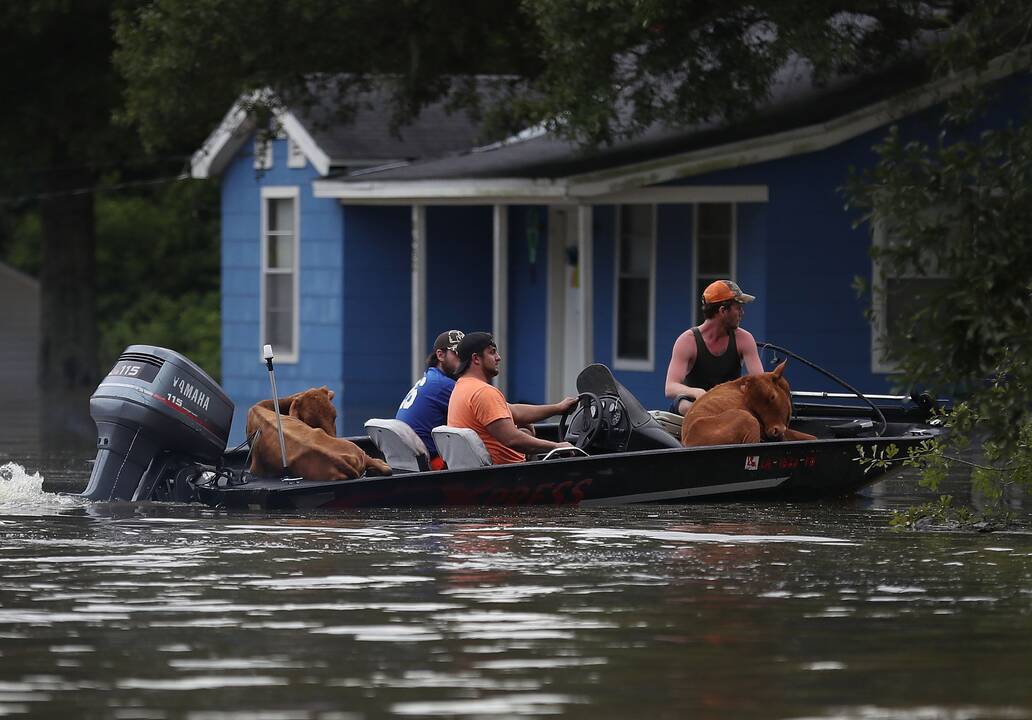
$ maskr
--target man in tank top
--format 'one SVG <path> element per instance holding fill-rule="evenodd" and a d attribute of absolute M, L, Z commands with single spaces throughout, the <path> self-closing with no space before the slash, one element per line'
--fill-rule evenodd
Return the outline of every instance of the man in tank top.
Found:
<path fill-rule="evenodd" d="M 731 280 L 718 280 L 709 285 L 702 296 L 703 323 L 682 333 L 675 341 L 665 383 L 665 395 L 673 400 L 671 410 L 684 415 L 692 402 L 716 385 L 740 377 L 743 362 L 749 375 L 764 372 L 752 334 L 740 327 L 744 312 L 744 305 L 754 300 L 754 296 L 746 294 Z"/>

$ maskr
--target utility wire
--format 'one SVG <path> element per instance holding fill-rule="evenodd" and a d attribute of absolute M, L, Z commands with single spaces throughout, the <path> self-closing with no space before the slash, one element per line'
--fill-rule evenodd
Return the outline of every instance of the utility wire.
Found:
<path fill-rule="evenodd" d="M 144 180 L 128 181 L 111 185 L 106 184 L 90 187 L 76 188 L 59 191 L 17 196 L 0 196 L 0 202 L 14 204 L 30 201 L 37 201 L 65 197 L 79 196 L 88 194 L 110 192 L 139 187 L 158 185 L 191 179 L 187 172 L 174 176 L 169 176 Z"/>

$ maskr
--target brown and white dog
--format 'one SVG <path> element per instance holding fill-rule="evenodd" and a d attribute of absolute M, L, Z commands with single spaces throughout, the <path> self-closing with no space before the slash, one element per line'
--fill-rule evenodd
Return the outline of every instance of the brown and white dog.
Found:
<path fill-rule="evenodd" d="M 249 437 L 257 430 L 261 430 L 252 450 L 251 471 L 260 476 L 275 476 L 280 474 L 282 462 L 276 423 L 277 403 L 281 418 L 287 455 L 288 471 L 293 476 L 313 480 L 330 480 L 353 479 L 364 475 L 391 475 L 391 468 L 383 461 L 369 456 L 355 443 L 335 436 L 336 410 L 332 403 L 334 392 L 323 386 L 280 398 L 276 404 L 271 399 L 262 401 L 251 407 L 247 415 L 246 431 Z"/>
<path fill-rule="evenodd" d="M 790 387 L 783 374 L 786 363 L 782 362 L 771 372 L 742 377 L 716 386 L 694 402 L 682 420 L 681 443 L 686 447 L 760 442 L 764 438 L 768 440 L 814 440 L 815 436 L 793 430 L 788 427 L 791 414 Z"/>

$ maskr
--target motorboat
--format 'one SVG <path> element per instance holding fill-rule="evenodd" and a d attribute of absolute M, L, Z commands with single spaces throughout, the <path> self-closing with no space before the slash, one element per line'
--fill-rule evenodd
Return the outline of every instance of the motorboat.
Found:
<path fill-rule="evenodd" d="M 686 448 L 679 441 L 679 416 L 648 410 L 602 364 L 589 365 L 577 376 L 578 404 L 568 417 L 534 427 L 540 437 L 569 440 L 576 447 L 517 464 L 492 465 L 484 450 L 463 433 L 443 429 L 439 446 L 448 466 L 445 470 L 430 470 L 421 441 L 389 421 L 367 422 L 368 434 L 349 438 L 370 455 L 387 460 L 393 475 L 339 480 L 255 476 L 248 469 L 248 447 L 226 450 L 235 406 L 209 374 L 173 349 L 133 344 L 122 354 L 91 397 L 91 413 L 98 427 L 97 455 L 83 497 L 95 501 L 171 501 L 250 510 L 345 510 L 350 508 L 536 505 L 587 506 L 756 499 L 797 501 L 848 496 L 879 479 L 887 464 L 869 462 L 870 458 L 900 457 L 940 433 L 932 400 L 926 396 L 866 396 L 860 393 L 794 392 L 791 426 L 818 439 Z"/>

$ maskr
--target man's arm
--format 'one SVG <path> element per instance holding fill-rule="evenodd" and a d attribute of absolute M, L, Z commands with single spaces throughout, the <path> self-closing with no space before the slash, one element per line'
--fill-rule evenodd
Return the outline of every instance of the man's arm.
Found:
<path fill-rule="evenodd" d="M 546 452 L 552 449 L 560 447 L 572 447 L 569 442 L 553 442 L 535 437 L 520 431 L 510 418 L 501 418 L 485 426 L 487 431 L 502 444 L 519 452 L 528 453 Z"/>
<path fill-rule="evenodd" d="M 696 400 L 706 393 L 705 389 L 684 385 L 683 380 L 693 367 L 696 359 L 697 350 L 693 332 L 689 330 L 680 335 L 674 343 L 665 381 L 665 396 L 672 399 L 685 394 Z"/>
<path fill-rule="evenodd" d="M 747 375 L 756 375 L 764 372 L 754 337 L 748 331 L 738 328 L 736 331 L 736 343 L 739 353 L 740 358 L 745 365 Z"/>
<path fill-rule="evenodd" d="M 562 413 L 576 405 L 577 398 L 567 397 L 557 403 L 540 405 L 520 404 L 508 404 L 514 425 L 520 427 L 527 426 L 531 424 Z"/>

